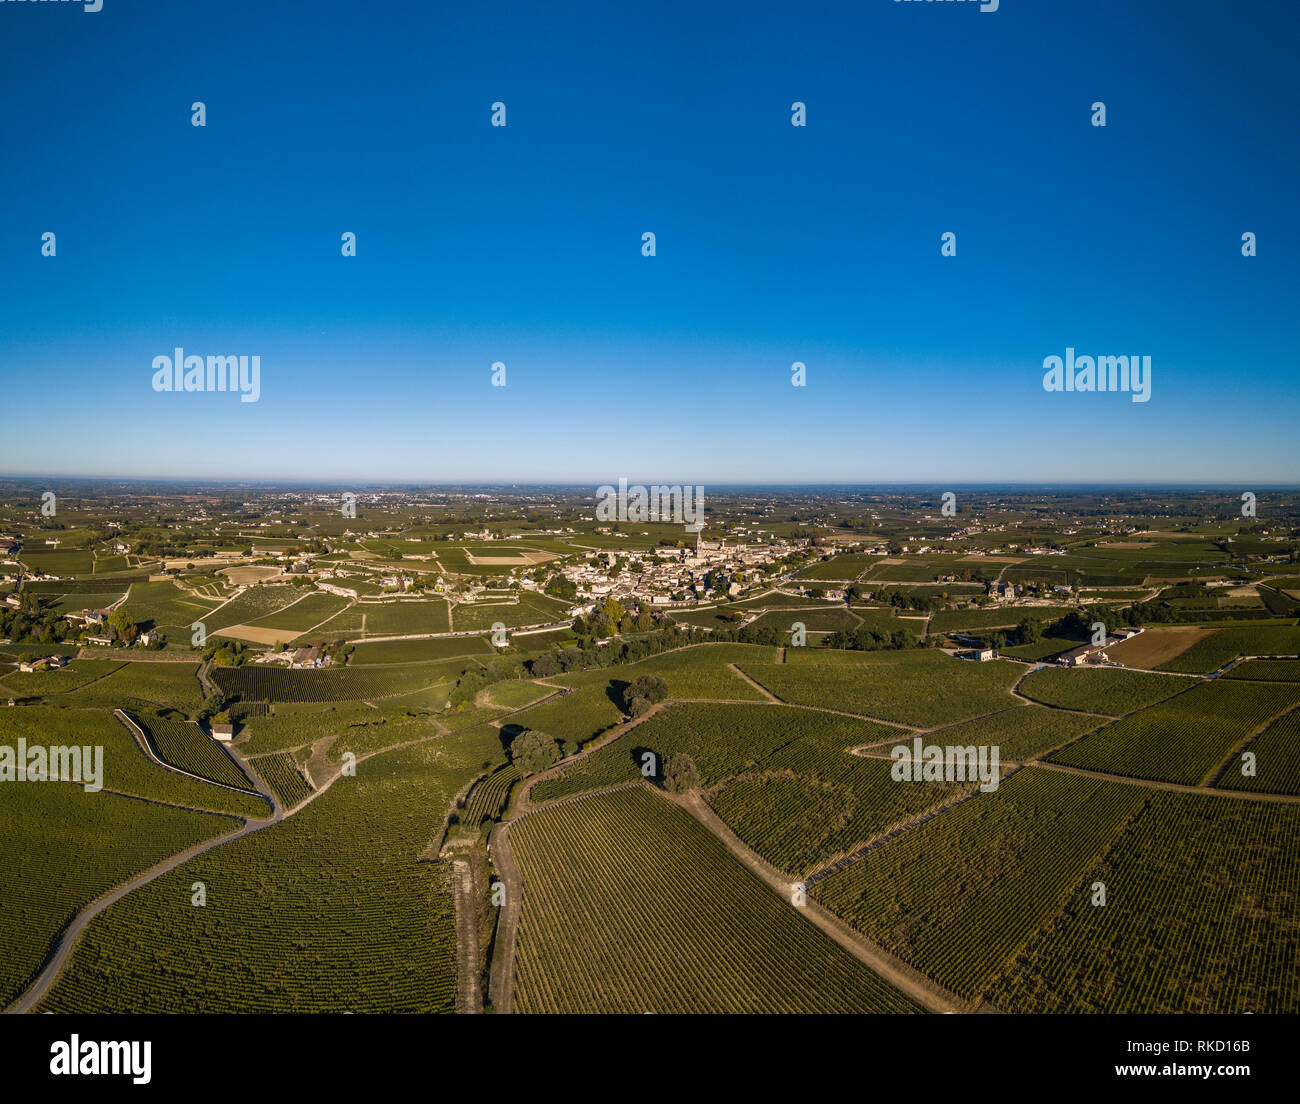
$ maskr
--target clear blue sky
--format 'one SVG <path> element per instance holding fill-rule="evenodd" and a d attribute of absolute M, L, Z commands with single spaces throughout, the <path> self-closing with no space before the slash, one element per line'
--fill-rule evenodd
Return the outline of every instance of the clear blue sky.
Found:
<path fill-rule="evenodd" d="M 1238 4 L 1198 0 L 1003 0 L 997 13 L 966 3 L 360 4 L 107 0 L 97 14 L 72 3 L 0 2 L 0 382 L 0 473 L 334 479 L 770 482 L 998 480 L 1300 482 L 1297 364 L 1297 7 L 1291 0 Z M 188 353 L 261 355 L 261 399 L 153 392 L 151 360 L 180 344 Z M 1153 357 L 1152 398 L 1044 392 L 1042 359 L 1070 347 L 1092 355 L 1135 353 Z M 1242 232 L 1259 234 L 1258 258 L 1241 257 Z M 807 388 L 789 386 L 794 360 L 808 364 Z M 1108 127 L 1089 125 L 1093 101 L 1107 102 Z M 358 257 L 340 256 L 342 232 L 358 234 Z M 808 127 L 789 125 L 793 101 L 807 103 Z M 207 104 L 207 128 L 190 126 L 191 102 Z M 940 257 L 940 236 L 957 233 L 958 257 Z M 39 255 L 43 232 L 57 233 L 57 258 Z M 507 364 L 507 387 L 490 387 L 492 362 Z M 507 127 L 488 125 L 496 100 L 507 103 Z M 657 257 L 641 256 L 642 232 L 657 234 Z"/>

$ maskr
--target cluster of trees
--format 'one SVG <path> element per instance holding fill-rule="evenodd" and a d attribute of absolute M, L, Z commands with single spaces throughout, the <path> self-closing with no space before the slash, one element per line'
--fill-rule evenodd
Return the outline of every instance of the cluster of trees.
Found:
<path fill-rule="evenodd" d="M 642 715 L 654 705 L 665 700 L 668 694 L 668 688 L 664 679 L 658 675 L 648 674 L 641 676 L 634 682 L 626 686 L 623 692 L 623 707 L 625 712 L 634 718 Z"/>
<path fill-rule="evenodd" d="M 686 753 L 678 752 L 668 757 L 663 767 L 663 781 L 666 789 L 675 794 L 683 794 L 699 788 L 700 783 L 699 771 L 692 757 Z"/>
<path fill-rule="evenodd" d="M 34 595 L 25 591 L 19 596 L 23 604 L 18 608 L 0 607 L 0 638 L 16 641 L 30 641 L 48 645 L 60 643 L 71 636 L 75 636 L 76 630 L 53 610 L 42 610 Z"/>
<path fill-rule="evenodd" d="M 545 770 L 560 760 L 564 754 L 560 746 L 552 736 L 535 730 L 525 729 L 514 737 L 508 749 L 511 760 L 520 772 L 525 776 L 535 774 Z"/>
<path fill-rule="evenodd" d="M 576 646 L 565 647 L 537 657 L 526 665 L 528 677 L 544 678 L 562 673 L 634 663 L 665 651 L 685 645 L 719 638 L 718 634 L 709 635 L 698 629 L 683 631 L 677 628 L 663 628 L 632 639 L 611 641 L 606 645 L 598 646 L 588 641 Z M 519 677 L 514 675 L 504 675 L 500 677 Z M 504 660 L 512 657 L 498 657 Z"/>
<path fill-rule="evenodd" d="M 224 718 L 229 721 L 224 712 L 225 708 L 225 702 L 219 694 L 211 694 L 204 702 L 197 712 L 195 719 L 202 723 L 211 719 Z"/>
<path fill-rule="evenodd" d="M 567 601 L 575 601 L 577 596 L 577 588 L 575 583 L 561 574 L 556 573 L 550 579 L 544 589 L 545 594 Z"/>
<path fill-rule="evenodd" d="M 87 631 L 66 621 L 56 610 L 43 608 L 37 595 L 30 591 L 24 591 L 20 596 L 19 608 L 0 607 L 0 638 L 16 641 L 30 641 L 50 645 L 77 639 Z M 134 644 L 140 635 L 141 627 L 124 607 L 119 607 L 110 614 L 102 633 L 125 645 Z M 160 639 L 150 642 L 154 649 L 163 646 Z"/>
<path fill-rule="evenodd" d="M 944 608 L 945 604 L 944 598 L 917 591 L 890 590 L 887 594 L 881 595 L 882 600 L 894 608 L 925 612 L 931 612 Z M 855 586 L 851 590 L 860 589 Z"/>
<path fill-rule="evenodd" d="M 581 638 L 600 639 L 619 633 L 650 632 L 656 625 L 655 616 L 644 606 L 634 611 L 627 608 L 610 596 L 602 606 L 584 617 L 580 616 L 573 621 L 574 634 Z"/>
<path fill-rule="evenodd" d="M 113 639 L 127 646 L 134 644 L 140 633 L 139 626 L 125 606 L 120 606 L 107 617 L 106 626 Z"/>
<path fill-rule="evenodd" d="M 449 695 L 448 700 L 451 707 L 455 708 L 467 703 L 472 704 L 477 694 L 488 686 L 493 681 L 499 681 L 490 679 L 487 672 L 481 667 L 475 666 L 467 669 L 457 681 Z"/>
<path fill-rule="evenodd" d="M 825 638 L 822 646 L 843 650 L 873 651 L 878 650 L 901 650 L 922 645 L 919 639 L 901 629 L 884 632 L 862 626 L 852 630 L 837 630 Z"/>
<path fill-rule="evenodd" d="M 715 629 L 706 639 L 713 641 L 779 646 L 789 643 L 788 632 L 771 626 L 759 628 L 752 624 L 735 629 Z"/>
<path fill-rule="evenodd" d="M 227 641 L 218 643 L 209 643 L 203 653 L 204 660 L 211 661 L 216 665 L 229 667 L 242 666 L 247 660 L 246 647 L 241 641 Z"/>

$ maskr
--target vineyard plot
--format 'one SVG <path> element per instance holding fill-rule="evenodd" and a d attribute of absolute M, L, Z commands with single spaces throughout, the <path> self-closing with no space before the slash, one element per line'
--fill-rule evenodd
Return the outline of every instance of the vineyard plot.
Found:
<path fill-rule="evenodd" d="M 449 1012 L 455 1008 L 455 933 L 448 867 L 416 860 L 438 829 L 450 797 L 477 769 L 450 744 L 439 749 L 427 744 L 382 754 L 359 764 L 355 778 L 342 778 L 294 817 L 205 853 L 127 895 L 92 921 L 40 1010 L 58 1012 Z M 205 883 L 207 907 L 191 906 L 191 884 Z"/>
<path fill-rule="evenodd" d="M 511 828 L 510 841 L 523 875 L 524 888 L 515 965 L 515 1008 L 522 1012 L 769 1012 L 900 1012 L 920 1010 L 802 916 L 794 906 L 773 893 L 690 814 L 648 790 L 639 788 L 594 796 L 535 813 Z"/>
<path fill-rule="evenodd" d="M 1300 806 L 1151 791 L 1144 811 L 1082 882 L 1063 911 L 1018 957 L 1015 969 L 991 989 L 990 997 L 1007 1011 L 1031 1013 L 1300 1013 L 1300 926 Z M 1105 907 L 1092 905 L 1094 880 L 1106 885 Z"/>
<path fill-rule="evenodd" d="M 225 751 L 194 722 L 143 714 L 137 715 L 127 713 L 129 717 L 144 731 L 163 760 L 182 770 L 234 788 L 252 792 L 254 788 L 247 778 Z"/>
<path fill-rule="evenodd" d="M 1163 703 L 1131 715 L 1050 756 L 1052 762 L 1126 776 L 1195 785 L 1224 760 L 1234 746 L 1262 724 L 1300 700 L 1300 685 L 1218 681 L 1206 682 Z"/>
<path fill-rule="evenodd" d="M 917 827 L 817 884 L 813 894 L 857 929 L 954 992 L 973 1001 L 980 996 L 1022 944 L 1057 913 L 1145 799 L 1143 788 L 1030 767 L 1016 772 L 993 793 L 981 793 Z"/>

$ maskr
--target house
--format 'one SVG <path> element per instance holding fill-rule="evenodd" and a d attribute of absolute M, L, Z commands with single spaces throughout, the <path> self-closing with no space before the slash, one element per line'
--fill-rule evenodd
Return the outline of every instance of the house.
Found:
<path fill-rule="evenodd" d="M 997 654 L 995 649 L 988 647 L 981 647 L 965 652 L 959 653 L 959 658 L 967 659 L 979 662 L 983 662 L 990 661 L 997 658 Z"/>
<path fill-rule="evenodd" d="M 32 673 L 45 670 L 59 669 L 68 665 L 68 658 L 61 656 L 47 656 L 34 659 L 30 661 L 20 662 L 19 668 L 22 673 Z"/>
<path fill-rule="evenodd" d="M 227 721 L 228 722 L 215 722 L 211 723 L 211 734 L 213 739 L 223 742 L 229 742 L 233 739 L 234 731 L 234 724 Z"/>
<path fill-rule="evenodd" d="M 1106 645 L 1089 644 L 1078 647 L 1067 652 L 1058 657 L 1058 661 L 1065 666 L 1075 667 L 1082 666 L 1095 662 L 1104 663 L 1109 663 L 1109 658 L 1104 650 Z"/>
<path fill-rule="evenodd" d="M 107 646 L 112 645 L 113 641 L 111 637 L 101 636 L 88 636 L 84 638 L 86 643 Z"/>
<path fill-rule="evenodd" d="M 296 649 L 291 657 L 290 666 L 297 669 L 308 668 L 316 668 L 322 666 L 322 661 L 320 655 L 320 645 Z"/>

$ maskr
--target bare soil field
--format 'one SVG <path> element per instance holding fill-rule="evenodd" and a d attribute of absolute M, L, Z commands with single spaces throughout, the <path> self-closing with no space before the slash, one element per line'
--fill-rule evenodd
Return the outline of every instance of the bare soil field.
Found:
<path fill-rule="evenodd" d="M 203 568 L 222 565 L 238 564 L 241 557 L 237 553 L 229 556 L 218 556 L 190 559 L 167 559 L 163 565 L 165 569 L 178 568 L 185 568 L 191 564 L 196 568 Z"/>
<path fill-rule="evenodd" d="M 511 556 L 482 556 L 467 552 L 466 557 L 470 564 L 478 566 L 516 566 L 525 567 L 543 563 L 559 558 L 555 554 L 538 551 L 520 552 Z"/>
<path fill-rule="evenodd" d="M 280 576 L 283 572 L 277 567 L 262 565 L 245 565 L 226 568 L 217 573 L 224 575 L 235 585 L 245 585 L 259 582 Z"/>
<path fill-rule="evenodd" d="M 213 633 L 213 636 L 227 637 L 265 645 L 274 645 L 280 642 L 290 643 L 296 636 L 301 634 L 292 630 L 266 628 L 255 626 L 238 624 L 230 626 Z"/>
<path fill-rule="evenodd" d="M 1183 653 L 1193 645 L 1211 634 L 1215 630 L 1196 627 L 1160 627 L 1147 629 L 1139 635 L 1120 644 L 1109 647 L 1106 652 L 1113 659 L 1123 663 L 1128 667 L 1153 668 Z"/>

